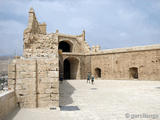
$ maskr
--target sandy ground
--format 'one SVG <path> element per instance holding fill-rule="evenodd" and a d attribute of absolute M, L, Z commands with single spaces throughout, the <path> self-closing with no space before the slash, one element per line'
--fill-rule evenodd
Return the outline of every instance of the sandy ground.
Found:
<path fill-rule="evenodd" d="M 86 83 L 86 80 L 69 80 L 63 82 L 60 86 L 60 100 L 61 110 L 37 109 L 17 109 L 5 119 L 8 120 L 134 120 L 132 119 L 139 120 L 160 120 L 160 81 L 143 81 L 109 80 L 97 80 L 94 85 Z"/>

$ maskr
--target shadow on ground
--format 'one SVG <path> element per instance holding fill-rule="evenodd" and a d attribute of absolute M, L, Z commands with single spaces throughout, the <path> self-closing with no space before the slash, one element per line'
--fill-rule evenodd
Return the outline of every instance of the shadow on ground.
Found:
<path fill-rule="evenodd" d="M 62 111 L 76 111 L 80 110 L 78 106 L 61 106 L 60 109 Z"/>
<path fill-rule="evenodd" d="M 13 120 L 14 118 L 20 110 L 20 108 L 18 106 L 17 108 L 12 111 L 14 112 L 9 112 L 11 113 L 7 115 L 5 119 L 6 120 Z"/>
<path fill-rule="evenodd" d="M 156 87 L 156 89 L 160 89 L 160 87 Z"/>
<path fill-rule="evenodd" d="M 71 85 L 70 84 L 67 80 L 64 80 L 62 83 L 61 81 L 59 86 L 60 96 L 59 101 L 60 99 L 59 103 L 60 101 L 60 106 L 65 106 L 73 103 L 73 100 L 71 96 L 74 92 L 76 89 Z"/>

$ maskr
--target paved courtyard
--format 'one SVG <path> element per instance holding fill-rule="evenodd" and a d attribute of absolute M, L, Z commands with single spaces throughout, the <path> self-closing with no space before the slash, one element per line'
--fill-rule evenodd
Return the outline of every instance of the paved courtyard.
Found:
<path fill-rule="evenodd" d="M 131 81 L 123 80 L 96 80 L 94 85 L 86 83 L 86 80 L 68 80 L 63 82 L 60 86 L 60 102 L 61 110 L 37 109 L 26 109 L 16 110 L 5 119 L 8 120 L 134 120 L 132 119 L 139 120 L 160 120 L 160 81 L 141 81 L 129 80 Z"/>

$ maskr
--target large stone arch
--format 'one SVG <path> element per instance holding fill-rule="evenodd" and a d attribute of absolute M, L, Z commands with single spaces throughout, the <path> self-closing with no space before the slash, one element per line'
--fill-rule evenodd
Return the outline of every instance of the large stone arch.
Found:
<path fill-rule="evenodd" d="M 60 42 L 59 40 L 58 49 L 61 49 L 63 53 L 64 52 L 72 52 L 73 50 L 73 43 L 71 41 L 67 40 L 61 40 Z"/>
<path fill-rule="evenodd" d="M 68 57 L 64 59 L 63 64 L 63 75 L 64 79 L 80 79 L 80 60 L 78 58 L 74 57 Z"/>

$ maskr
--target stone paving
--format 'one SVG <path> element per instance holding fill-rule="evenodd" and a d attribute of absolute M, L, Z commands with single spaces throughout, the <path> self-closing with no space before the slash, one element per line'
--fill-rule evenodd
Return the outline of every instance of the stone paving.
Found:
<path fill-rule="evenodd" d="M 86 80 L 70 80 L 64 81 L 60 85 L 60 105 L 62 106 L 60 111 L 58 110 L 40 109 L 42 108 L 36 109 L 22 109 L 14 111 L 6 120 L 134 120 L 132 119 L 139 120 L 160 120 L 160 81 L 138 81 L 134 80 L 130 81 L 124 80 L 96 80 L 94 85 L 87 83 L 86 84 Z"/>

